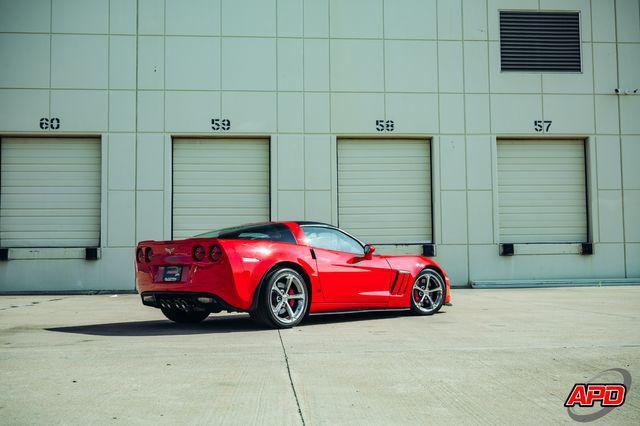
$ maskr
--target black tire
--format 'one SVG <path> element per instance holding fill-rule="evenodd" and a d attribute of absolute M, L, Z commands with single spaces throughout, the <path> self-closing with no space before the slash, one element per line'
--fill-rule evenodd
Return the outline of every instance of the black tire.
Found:
<path fill-rule="evenodd" d="M 294 327 L 300 323 L 308 313 L 310 298 L 309 288 L 307 282 L 301 274 L 290 268 L 283 267 L 271 271 L 263 280 L 258 298 L 256 310 L 250 313 L 251 318 L 267 327 L 281 329 Z M 298 294 L 302 293 L 305 298 L 301 301 L 294 301 L 295 306 L 295 315 L 293 321 L 287 321 L 275 314 L 272 305 L 273 302 L 280 302 L 280 300 L 272 300 L 274 294 L 272 289 L 275 284 L 288 277 L 293 276 L 297 287 Z M 283 303 L 289 303 L 288 300 Z"/>
<path fill-rule="evenodd" d="M 444 304 L 446 297 L 446 285 L 444 277 L 436 270 L 432 268 L 424 268 L 418 275 L 412 286 L 410 297 L 410 306 L 412 314 L 424 316 L 432 315 L 438 312 Z M 415 299 L 419 296 L 423 296 L 425 293 L 413 288 L 420 281 L 420 286 L 424 285 L 429 287 L 427 290 L 433 291 L 433 293 L 429 293 L 425 296 L 425 301 L 427 297 L 429 301 L 421 304 Z M 435 301 L 431 296 L 431 294 L 437 295 Z M 437 293 L 436 287 L 441 289 L 441 293 Z"/>
<path fill-rule="evenodd" d="M 207 311 L 189 311 L 177 310 L 162 308 L 163 314 L 170 320 L 177 323 L 200 323 L 208 317 L 210 313 Z"/>

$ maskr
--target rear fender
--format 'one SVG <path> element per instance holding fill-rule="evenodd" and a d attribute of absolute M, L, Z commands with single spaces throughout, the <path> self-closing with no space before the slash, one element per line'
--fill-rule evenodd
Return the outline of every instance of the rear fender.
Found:
<path fill-rule="evenodd" d="M 258 244 L 254 242 L 238 241 L 233 246 L 238 260 L 242 265 L 235 277 L 237 290 L 241 298 L 250 302 L 250 310 L 255 309 L 258 295 L 266 278 L 270 272 L 280 267 L 291 267 L 303 275 L 311 289 L 313 299 L 320 290 L 316 264 L 308 247 L 293 244 L 276 242 L 265 242 Z"/>

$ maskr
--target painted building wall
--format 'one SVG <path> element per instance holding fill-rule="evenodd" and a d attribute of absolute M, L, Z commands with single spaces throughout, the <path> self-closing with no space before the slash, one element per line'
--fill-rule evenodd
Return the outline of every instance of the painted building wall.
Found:
<path fill-rule="evenodd" d="M 437 256 L 458 286 L 481 279 L 640 277 L 640 95 L 614 95 L 614 89 L 631 90 L 640 87 L 640 1 L 634 0 L 162 0 L 0 0 L 0 135 L 98 135 L 102 142 L 101 260 L 87 262 L 80 251 L 54 249 L 14 250 L 9 261 L 0 262 L 0 291 L 50 290 L 133 289 L 133 248 L 138 240 L 171 238 L 171 139 L 180 136 L 265 136 L 271 138 L 271 214 L 273 220 L 302 219 L 337 223 L 336 143 L 340 136 L 400 137 L 417 136 L 432 139 L 433 173 L 433 225 Z M 574 137 L 587 139 L 590 231 L 596 253 L 585 257 L 562 245 L 531 245 L 514 257 L 498 256 L 496 140 L 502 137 Z M 498 11 L 506 9 L 580 11 L 583 72 L 570 74 L 500 72 Z M 378 119 L 395 120 L 395 132 L 380 134 L 374 127 Z M 212 131 L 211 118 L 228 118 L 232 124 L 231 131 Z M 57 117 L 61 124 L 58 130 L 40 130 L 39 119 Z M 533 120 L 553 120 L 549 133 L 534 132 Z"/>

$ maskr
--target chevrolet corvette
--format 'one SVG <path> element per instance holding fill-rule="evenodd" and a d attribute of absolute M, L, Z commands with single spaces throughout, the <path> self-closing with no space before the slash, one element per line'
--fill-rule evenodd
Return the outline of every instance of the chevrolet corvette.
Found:
<path fill-rule="evenodd" d="M 442 267 L 429 258 L 415 255 L 405 256 L 374 255 L 375 247 L 361 242 L 346 232 L 331 225 L 317 222 L 264 222 L 211 231 L 188 239 L 172 241 L 141 241 L 136 248 L 136 285 L 144 305 L 159 308 L 168 319 L 181 323 L 194 323 L 202 321 L 210 314 L 225 310 L 231 312 L 247 312 L 256 320 L 270 327 L 287 328 L 297 325 L 310 313 L 389 309 L 406 309 L 418 315 L 432 315 L 450 300 L 450 280 Z"/>

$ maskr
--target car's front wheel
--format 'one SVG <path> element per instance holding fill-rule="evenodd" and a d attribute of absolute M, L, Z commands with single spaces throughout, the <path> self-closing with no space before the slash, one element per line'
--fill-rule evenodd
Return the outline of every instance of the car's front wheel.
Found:
<path fill-rule="evenodd" d="M 270 273 L 263 285 L 259 296 L 258 305 L 256 311 L 252 313 L 252 317 L 266 325 L 277 328 L 290 328 L 300 323 L 308 311 L 309 305 L 309 293 L 305 279 L 295 270 L 288 268 L 279 268 Z"/>
<path fill-rule="evenodd" d="M 446 294 L 446 287 L 444 279 L 438 272 L 433 269 L 423 269 L 414 282 L 411 294 L 411 310 L 415 313 L 421 315 L 431 315 L 439 311 L 444 303 Z"/>
<path fill-rule="evenodd" d="M 163 314 L 170 320 L 177 323 L 197 323 L 201 322 L 209 316 L 209 311 L 188 311 L 173 309 L 161 308 Z"/>

